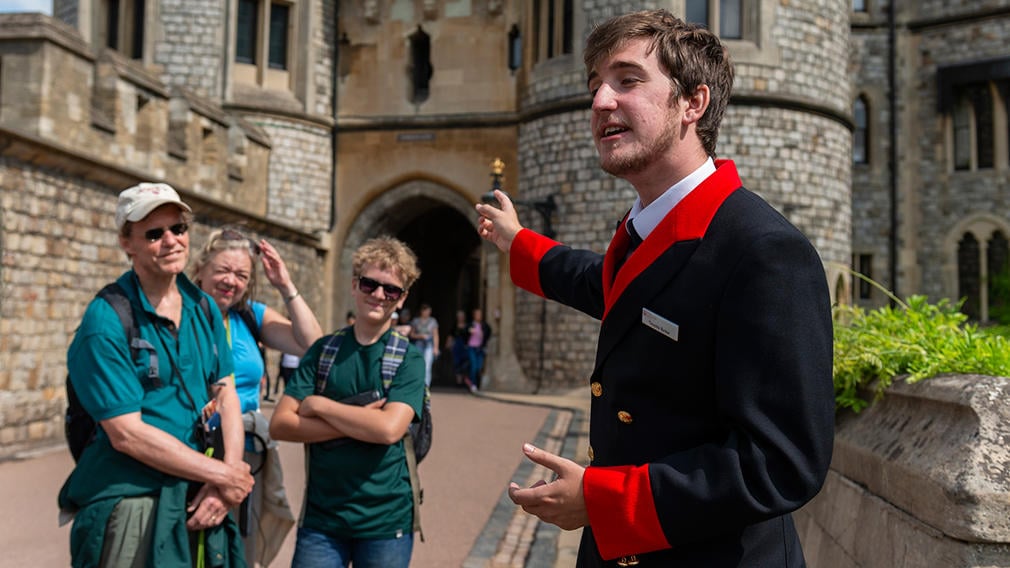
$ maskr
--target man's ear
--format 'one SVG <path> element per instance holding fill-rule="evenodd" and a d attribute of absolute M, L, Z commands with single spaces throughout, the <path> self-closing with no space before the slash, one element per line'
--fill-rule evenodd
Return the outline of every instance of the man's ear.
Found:
<path fill-rule="evenodd" d="M 710 91 L 707 85 L 702 84 L 698 86 L 693 94 L 683 98 L 686 104 L 684 110 L 683 120 L 686 124 L 693 123 L 697 123 L 705 113 L 710 102 Z"/>
<path fill-rule="evenodd" d="M 409 293 L 409 291 L 404 291 L 404 292 L 397 303 L 396 306 L 397 311 L 402 311 L 404 305 Z"/>

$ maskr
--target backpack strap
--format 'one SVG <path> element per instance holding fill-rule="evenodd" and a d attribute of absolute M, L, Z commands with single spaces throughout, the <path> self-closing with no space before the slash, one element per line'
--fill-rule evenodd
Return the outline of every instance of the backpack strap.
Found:
<path fill-rule="evenodd" d="M 409 341 L 404 335 L 394 329 L 391 333 L 384 350 L 382 360 L 381 372 L 383 380 L 383 386 L 384 390 L 387 395 L 392 383 L 392 381 L 399 367 L 403 362 Z"/>
<path fill-rule="evenodd" d="M 421 525 L 420 512 L 420 506 L 423 502 L 423 490 L 420 486 L 416 457 L 412 437 L 409 433 L 403 437 L 404 447 L 409 476 L 413 502 L 413 532 L 418 533 L 422 542 L 424 542 L 424 537 Z"/>
<path fill-rule="evenodd" d="M 131 353 L 131 359 L 135 361 L 140 350 L 146 350 L 149 354 L 149 362 L 147 378 L 153 382 L 155 388 L 161 386 L 157 353 L 155 347 L 148 341 L 140 337 L 139 328 L 135 320 L 132 307 L 124 289 L 115 281 L 103 287 L 97 295 L 104 300 L 113 308 L 119 319 L 126 334 L 127 340 Z"/>
<path fill-rule="evenodd" d="M 404 359 L 409 341 L 404 335 L 394 329 L 390 335 L 384 350 L 381 369 L 384 391 L 387 396 L 392 384 L 393 378 Z M 420 506 L 423 501 L 423 491 L 420 484 L 416 457 L 412 435 L 409 428 L 403 439 L 405 456 L 408 470 L 414 508 L 413 513 L 413 531 L 419 534 L 422 543 L 424 538 L 420 517 Z M 425 394 L 427 398 L 427 388 Z"/>
<path fill-rule="evenodd" d="M 236 311 L 246 326 L 250 330 L 262 358 L 265 363 L 266 361 L 265 350 L 262 343 L 261 329 L 257 322 L 255 314 L 250 306 L 247 304 L 239 307 Z M 226 313 L 223 317 L 227 317 Z"/>
<path fill-rule="evenodd" d="M 330 370 L 334 362 L 344 336 L 351 328 L 348 326 L 331 334 L 325 338 L 325 342 L 317 366 L 315 394 L 319 395 L 323 393 L 326 384 L 328 380 Z"/>

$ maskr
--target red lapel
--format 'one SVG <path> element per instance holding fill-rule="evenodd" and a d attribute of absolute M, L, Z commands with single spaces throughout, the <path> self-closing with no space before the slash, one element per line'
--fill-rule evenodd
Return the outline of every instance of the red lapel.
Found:
<path fill-rule="evenodd" d="M 618 259 L 626 253 L 630 240 L 625 224 L 627 216 L 622 221 L 610 243 L 604 258 L 603 278 L 605 306 L 604 319 L 611 308 L 632 281 L 647 268 L 665 251 L 676 242 L 698 239 L 704 235 L 717 210 L 728 196 L 742 184 L 732 160 L 716 160 L 716 171 L 707 178 L 676 205 L 625 262 L 615 277 L 613 272 Z"/>

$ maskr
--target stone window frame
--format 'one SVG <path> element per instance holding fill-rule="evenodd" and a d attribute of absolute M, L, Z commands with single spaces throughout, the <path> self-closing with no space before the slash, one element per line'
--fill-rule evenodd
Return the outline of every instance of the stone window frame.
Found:
<path fill-rule="evenodd" d="M 780 64 L 779 50 L 772 40 L 773 27 L 777 2 L 773 0 L 739 0 L 741 31 L 741 38 L 721 38 L 731 53 L 734 63 L 748 63 L 775 66 Z M 720 11 L 720 0 L 707 0 L 709 19 L 717 26 L 719 25 Z M 682 17 L 686 15 L 686 0 L 669 0 L 671 12 Z"/>
<path fill-rule="evenodd" d="M 978 322 L 989 323 L 989 310 L 992 305 L 989 295 L 989 287 L 988 246 L 998 232 L 1005 238 L 1010 238 L 1010 221 L 985 211 L 966 216 L 949 230 L 943 241 L 942 253 L 944 260 L 942 271 L 945 297 L 960 299 L 961 278 L 959 260 L 959 249 L 961 241 L 966 235 L 970 235 L 978 244 L 978 256 L 977 263 L 979 267 L 978 282 Z"/>
<path fill-rule="evenodd" d="M 935 82 L 937 90 L 937 114 L 942 123 L 948 174 L 958 174 L 980 171 L 1005 171 L 1010 169 L 1010 57 L 1004 56 L 938 65 L 935 71 Z M 985 149 L 992 152 L 980 155 L 979 149 Z"/>
<path fill-rule="evenodd" d="M 145 19 L 152 7 L 144 0 L 96 0 L 92 5 L 92 32 L 94 45 L 112 49 L 131 59 L 144 60 L 149 51 L 146 46 Z M 116 30 L 114 34 L 110 34 L 109 29 L 114 17 Z"/>
<path fill-rule="evenodd" d="M 238 9 L 240 0 L 233 0 L 233 9 L 230 14 L 231 26 L 235 33 L 230 49 L 231 67 L 231 79 L 232 83 L 276 91 L 293 92 L 299 63 L 294 46 L 298 45 L 299 38 L 303 36 L 303 31 L 299 27 L 301 9 L 309 9 L 308 3 L 303 0 L 250 0 L 256 3 L 257 12 L 256 29 L 257 33 L 254 43 L 255 57 L 252 63 L 240 61 L 237 56 L 237 45 L 241 31 L 238 26 Z M 270 16 L 274 5 L 287 7 L 287 39 L 285 48 L 286 68 L 278 68 L 270 64 L 270 39 L 271 23 Z"/>
<path fill-rule="evenodd" d="M 533 0 L 530 4 L 527 29 L 531 30 L 529 37 L 528 50 L 531 55 L 530 60 L 533 65 L 542 62 L 565 56 L 571 56 L 576 50 L 576 13 L 581 9 L 575 0 Z M 547 25 L 553 18 L 553 26 Z"/>
<path fill-rule="evenodd" d="M 857 278 L 858 284 L 854 286 L 852 291 L 854 295 L 853 300 L 858 302 L 869 301 L 873 300 L 873 292 L 874 286 L 867 280 L 873 280 L 874 276 L 874 269 L 875 255 L 871 252 L 858 252 L 854 251 L 852 254 L 852 270 L 866 278 Z"/>
<path fill-rule="evenodd" d="M 871 119 L 872 113 L 869 95 L 861 92 L 853 101 L 852 109 L 853 117 L 853 164 L 857 166 L 870 166 L 872 159 L 872 136 L 873 128 Z M 862 145 L 862 156 L 857 155 L 857 149 Z M 860 104 L 863 108 L 860 114 Z"/>
<path fill-rule="evenodd" d="M 694 17 L 688 21 L 705 25 L 708 29 L 715 31 L 723 40 L 741 40 L 749 38 L 756 23 L 753 14 L 754 3 L 747 0 L 731 0 L 732 4 L 728 6 L 723 4 L 728 0 L 682 0 L 683 4 L 682 12 L 687 20 L 689 5 L 694 5 L 695 9 L 699 8 L 702 3 L 705 9 L 705 18 L 695 21 Z M 728 34 L 724 26 L 730 19 L 726 17 L 728 7 L 733 7 L 733 15 L 739 29 L 735 34 Z"/>

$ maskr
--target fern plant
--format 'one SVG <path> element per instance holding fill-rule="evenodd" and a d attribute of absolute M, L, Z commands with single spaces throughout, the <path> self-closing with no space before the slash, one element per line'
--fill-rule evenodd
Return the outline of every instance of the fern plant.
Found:
<path fill-rule="evenodd" d="M 837 305 L 834 311 L 834 378 L 836 409 L 846 408 L 858 412 L 883 395 L 895 377 L 906 375 L 905 381 L 914 382 L 943 373 L 980 374 L 1010 377 L 1010 342 L 1005 336 L 981 330 L 959 311 L 960 303 L 955 304 L 945 299 L 931 304 L 925 296 L 913 296 L 902 302 L 881 286 L 857 273 L 853 274 L 865 279 L 884 291 L 897 305 L 868 310 L 852 305 Z"/>

